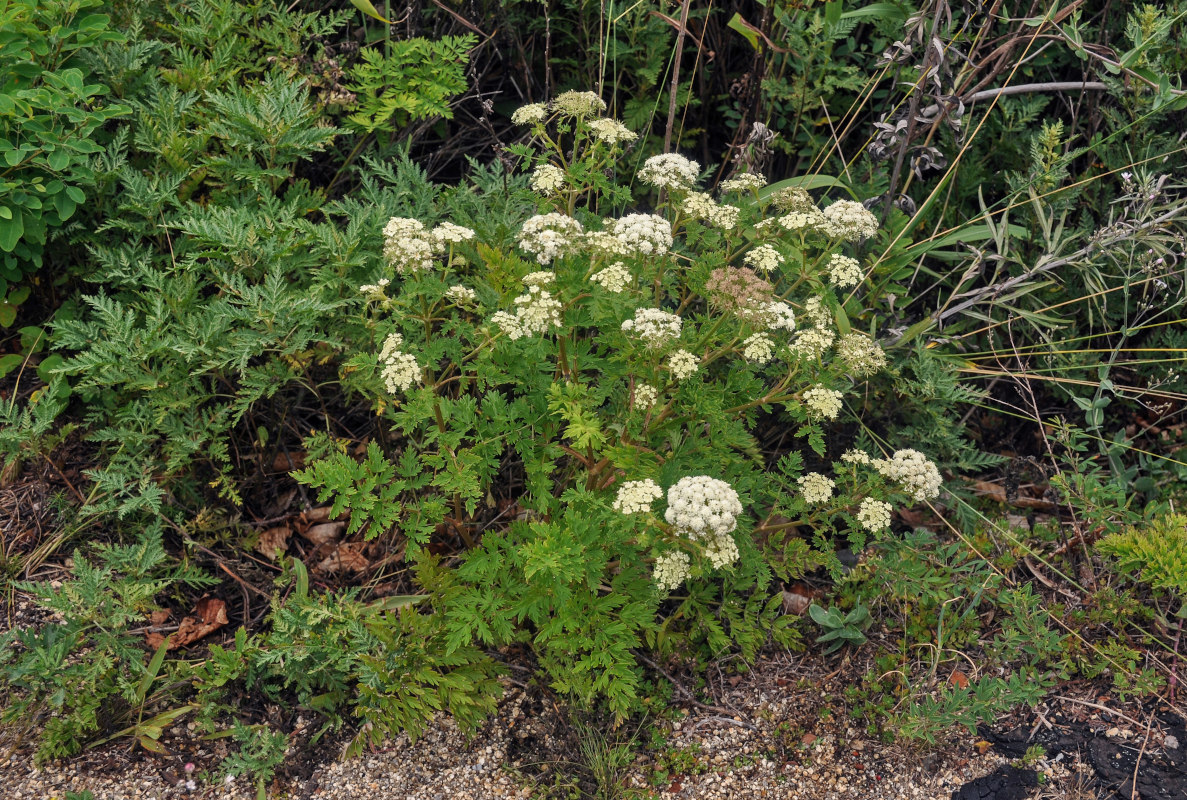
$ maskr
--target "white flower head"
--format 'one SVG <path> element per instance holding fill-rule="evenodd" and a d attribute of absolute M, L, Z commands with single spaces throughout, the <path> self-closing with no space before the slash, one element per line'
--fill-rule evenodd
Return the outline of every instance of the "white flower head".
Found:
<path fill-rule="evenodd" d="M 687 190 L 695 184 L 699 176 L 700 168 L 698 163 L 674 153 L 653 156 L 645 161 L 638 175 L 639 180 L 657 188 L 675 190 Z"/>
<path fill-rule="evenodd" d="M 505 332 L 511 340 L 517 340 L 525 336 L 526 332 L 519 318 L 514 314 L 503 311 L 499 311 L 492 316 L 491 322 Z"/>
<path fill-rule="evenodd" d="M 823 301 L 819 296 L 812 296 L 805 303 L 805 314 L 811 321 L 814 326 L 820 328 L 825 328 L 830 327 L 833 320 L 832 314 Z"/>
<path fill-rule="evenodd" d="M 588 91 L 579 91 L 571 90 L 563 93 L 555 98 L 552 104 L 553 108 L 559 115 L 576 118 L 585 118 L 604 112 L 608 106 L 600 99 L 596 93 Z"/>
<path fill-rule="evenodd" d="M 792 350 L 804 358 L 811 359 L 819 359 L 835 341 L 836 337 L 835 333 L 828 329 L 814 327 L 796 332 Z"/>
<path fill-rule="evenodd" d="M 913 449 L 902 449 L 895 452 L 890 459 L 881 459 L 873 462 L 876 469 L 884 476 L 900 483 L 907 492 L 916 502 L 938 497 L 942 483 L 942 479 L 936 465 L 920 452 Z"/>
<path fill-rule="evenodd" d="M 766 186 L 767 182 L 765 176 L 757 172 L 744 172 L 722 182 L 720 189 L 721 193 L 743 192 L 756 191 Z"/>
<path fill-rule="evenodd" d="M 763 310 L 763 316 L 767 328 L 774 330 L 784 330 L 792 333 L 796 327 L 796 318 L 793 310 L 788 304 L 781 301 L 772 301 Z"/>
<path fill-rule="evenodd" d="M 857 449 L 849 449 L 841 457 L 841 461 L 847 463 L 856 465 L 859 464 L 867 465 L 873 463 L 871 458 L 865 451 Z"/>
<path fill-rule="evenodd" d="M 451 245 L 471 240 L 475 237 L 475 233 L 472 229 L 446 221 L 439 224 L 430 232 L 430 238 L 437 252 L 445 252 Z"/>
<path fill-rule="evenodd" d="M 731 533 L 737 527 L 737 517 L 742 513 L 742 507 L 736 491 L 726 482 L 706 476 L 689 476 L 681 479 L 668 490 L 668 507 L 665 513 L 665 520 L 683 534 L 693 539 L 708 540 Z"/>
<path fill-rule="evenodd" d="M 632 252 L 648 255 L 662 255 L 667 253 L 673 242 L 671 224 L 665 219 L 657 215 L 635 213 L 628 215 L 615 221 L 612 230 L 613 236 Z"/>
<path fill-rule="evenodd" d="M 388 391 L 392 394 L 407 390 L 420 376 L 420 369 L 414 357 L 404 352 L 400 349 L 403 345 L 403 338 L 401 334 L 393 332 L 386 337 L 378 359 L 382 365 L 381 376 Z"/>
<path fill-rule="evenodd" d="M 690 559 L 688 555 L 680 551 L 672 551 L 661 555 L 656 558 L 653 570 L 653 580 L 661 593 L 668 593 L 679 587 L 690 575 Z"/>
<path fill-rule="evenodd" d="M 555 282 L 555 273 L 548 271 L 535 271 L 525 276 L 522 280 L 523 284 L 529 287 L 533 286 L 542 287 L 550 285 Z"/>
<path fill-rule="evenodd" d="M 663 491 L 656 482 L 650 479 L 634 481 L 627 481 L 622 484 L 612 505 L 613 509 L 623 514 L 644 513 L 651 511 L 651 503 L 663 496 Z"/>
<path fill-rule="evenodd" d="M 364 295 L 369 300 L 381 301 L 387 300 L 386 291 L 391 282 L 389 278 L 381 278 L 374 284 L 360 285 L 359 292 Z"/>
<path fill-rule="evenodd" d="M 856 516 L 859 523 L 866 529 L 872 532 L 876 532 L 888 528 L 891 522 L 892 507 L 889 503 L 866 497 L 861 502 Z"/>
<path fill-rule="evenodd" d="M 738 207 L 716 203 L 708 194 L 700 192 L 689 192 L 680 206 L 682 211 L 692 217 L 703 221 L 709 225 L 724 230 L 732 230 L 735 226 L 741 211 Z"/>
<path fill-rule="evenodd" d="M 635 384 L 634 391 L 634 408 L 641 410 L 645 410 L 651 408 L 657 402 L 659 394 L 657 388 L 647 383 L 640 382 Z"/>
<path fill-rule="evenodd" d="M 472 289 L 459 284 L 451 286 L 445 293 L 446 298 L 458 305 L 474 305 L 477 301 L 477 293 Z"/>
<path fill-rule="evenodd" d="M 519 244 L 523 250 L 534 255 L 540 264 L 547 265 L 557 258 L 573 251 L 579 246 L 582 240 L 582 225 L 576 220 L 560 213 L 549 213 L 530 217 L 521 228 Z"/>
<path fill-rule="evenodd" d="M 819 473 L 811 472 L 799 478 L 798 482 L 804 501 L 810 505 L 816 505 L 827 502 L 832 496 L 836 485 L 833 480 Z"/>
<path fill-rule="evenodd" d="M 775 349 L 773 340 L 765 333 L 760 332 L 752 335 L 744 340 L 742 355 L 748 361 L 760 364 L 765 364 L 773 358 Z"/>
<path fill-rule="evenodd" d="M 383 232 L 385 240 L 384 249 L 384 257 L 401 274 L 432 270 L 435 248 L 424 226 L 419 220 L 408 218 L 392 217 L 386 225 Z"/>
<path fill-rule="evenodd" d="M 514 299 L 515 314 L 522 331 L 522 335 L 541 334 L 545 333 L 551 328 L 559 328 L 562 324 L 561 314 L 562 304 L 552 296 L 550 292 L 541 288 L 538 284 L 529 285 L 526 293 Z"/>
<path fill-rule="evenodd" d="M 861 377 L 873 374 L 887 365 L 887 357 L 879 344 L 867 335 L 859 332 L 853 332 L 841 338 L 837 345 L 837 355 L 851 374 Z"/>
<path fill-rule="evenodd" d="M 657 347 L 680 336 L 682 325 L 682 319 L 677 315 L 654 308 L 637 308 L 634 318 L 623 321 L 621 327 L 623 331 L 634 334 L 644 341 L 650 347 Z"/>
<path fill-rule="evenodd" d="M 610 118 L 599 118 L 589 121 L 588 126 L 598 141 L 612 146 L 622 143 L 628 143 L 634 141 L 638 138 L 637 134 L 618 121 Z"/>
<path fill-rule="evenodd" d="M 840 199 L 823 210 L 823 221 L 820 227 L 825 234 L 833 238 L 848 241 L 856 241 L 870 237 L 876 234 L 878 227 L 877 218 L 859 202 Z"/>
<path fill-rule="evenodd" d="M 534 170 L 530 179 L 530 184 L 533 191 L 546 196 L 558 193 L 565 187 L 566 179 L 564 171 L 555 165 L 545 163 L 537 166 Z"/>
<path fill-rule="evenodd" d="M 616 257 L 628 256 L 633 254 L 633 249 L 619 239 L 610 231 L 589 231 L 583 235 L 583 246 L 593 255 Z"/>
<path fill-rule="evenodd" d="M 802 210 L 792 211 L 778 218 L 777 223 L 785 229 L 792 232 L 804 231 L 809 232 L 820 230 L 824 224 L 825 220 L 824 215 L 815 206 Z"/>
<path fill-rule="evenodd" d="M 803 394 L 803 401 L 808 410 L 809 419 L 820 420 L 835 420 L 842 409 L 842 392 L 828 389 L 821 384 L 817 384 Z"/>
<path fill-rule="evenodd" d="M 608 292 L 616 294 L 621 293 L 630 283 L 633 278 L 622 262 L 616 262 L 592 275 L 590 280 L 598 284 Z"/>
<path fill-rule="evenodd" d="M 832 254 L 827 267 L 830 278 L 833 284 L 842 289 L 850 288 L 860 283 L 864 276 L 860 263 L 855 259 L 841 254 Z"/>
<path fill-rule="evenodd" d="M 722 533 L 713 537 L 707 544 L 705 555 L 710 561 L 714 569 L 721 569 L 732 564 L 738 560 L 740 554 L 735 539 L 728 533 Z"/>
<path fill-rule="evenodd" d="M 541 103 L 533 103 L 521 107 L 514 112 L 511 118 L 513 123 L 519 125 L 527 125 L 541 123 L 547 118 L 547 109 L 545 105 Z"/>
<path fill-rule="evenodd" d="M 699 359 L 692 353 L 683 349 L 674 352 L 668 359 L 668 367 L 677 381 L 686 379 L 698 371 L 699 367 Z"/>
<path fill-rule="evenodd" d="M 768 273 L 778 269 L 785 261 L 784 257 L 772 246 L 768 244 L 762 244 L 747 252 L 743 257 L 743 262 L 757 271 Z"/>

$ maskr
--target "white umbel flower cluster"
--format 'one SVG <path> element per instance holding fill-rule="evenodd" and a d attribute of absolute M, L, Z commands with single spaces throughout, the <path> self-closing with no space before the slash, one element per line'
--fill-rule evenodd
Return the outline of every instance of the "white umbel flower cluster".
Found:
<path fill-rule="evenodd" d="M 942 484 L 942 479 L 936 465 L 920 452 L 913 449 L 902 449 L 895 452 L 890 459 L 881 459 L 873 462 L 876 469 L 884 476 L 900 483 L 915 501 L 920 501 L 937 497 Z"/>
<path fill-rule="evenodd" d="M 530 217 L 522 227 L 518 243 L 523 250 L 535 256 L 540 264 L 547 265 L 557 258 L 575 250 L 582 240 L 582 226 L 578 221 L 565 215 L 554 212 Z"/>
<path fill-rule="evenodd" d="M 686 476 L 669 488 L 667 496 L 668 507 L 665 513 L 665 520 L 683 534 L 695 540 L 710 540 L 730 533 L 737 527 L 737 518 L 743 510 L 737 492 L 726 482 L 707 476 Z"/>
<path fill-rule="evenodd" d="M 359 286 L 359 290 L 369 301 L 383 301 L 387 300 L 386 291 L 391 282 L 389 278 L 381 278 L 374 284 L 367 284 Z"/>
<path fill-rule="evenodd" d="M 786 230 L 792 232 L 802 231 L 809 232 L 821 230 L 825 222 L 825 218 L 821 211 L 813 206 L 804 209 L 792 211 L 778 218 L 777 223 Z"/>
<path fill-rule="evenodd" d="M 402 351 L 403 337 L 398 333 L 392 333 L 387 337 L 381 350 L 379 360 L 382 365 L 381 376 L 388 391 L 393 394 L 403 391 L 407 391 L 420 376 L 420 369 L 414 357 Z"/>
<path fill-rule="evenodd" d="M 408 218 L 392 217 L 384 227 L 384 257 L 400 274 L 415 273 L 432 269 L 434 249 L 424 225 L 419 220 Z"/>
<path fill-rule="evenodd" d="M 837 345 L 837 355 L 851 374 L 861 377 L 873 374 L 887 365 L 887 357 L 879 344 L 867 335 L 859 332 L 853 332 L 842 337 Z"/>
<path fill-rule="evenodd" d="M 775 348 L 773 340 L 765 333 L 760 332 L 752 335 L 744 340 L 742 355 L 748 361 L 760 364 L 765 364 L 773 358 Z"/>
<path fill-rule="evenodd" d="M 813 505 L 824 503 L 831 499 L 836 485 L 833 480 L 819 473 L 811 472 L 797 479 L 801 492 L 806 503 Z"/>
<path fill-rule="evenodd" d="M 856 465 L 858 464 L 867 465 L 872 463 L 872 459 L 865 451 L 858 449 L 849 449 L 841 457 L 842 462 Z"/>
<path fill-rule="evenodd" d="M 589 122 L 588 126 L 596 139 L 601 142 L 612 146 L 622 143 L 628 143 L 636 140 L 639 136 L 620 122 L 610 118 L 598 118 Z"/>
<path fill-rule="evenodd" d="M 720 534 L 711 539 L 706 548 L 705 555 L 710 561 L 714 569 L 721 569 L 737 561 L 740 555 L 736 542 L 730 534 Z"/>
<path fill-rule="evenodd" d="M 651 503 L 663 496 L 663 491 L 656 482 L 650 479 L 634 481 L 627 481 L 622 484 L 612 505 L 613 509 L 623 514 L 644 513 L 651 511 Z"/>
<path fill-rule="evenodd" d="M 834 332 L 825 328 L 815 327 L 799 331 L 796 335 L 792 349 L 804 358 L 817 359 L 821 357 L 835 341 L 836 337 Z"/>
<path fill-rule="evenodd" d="M 392 217 L 384 227 L 384 256 L 400 274 L 411 274 L 432 269 L 434 257 L 445 253 L 451 245 L 473 239 L 475 234 L 471 229 L 448 222 L 443 222 L 430 231 L 418 220 L 410 218 Z"/>
<path fill-rule="evenodd" d="M 540 164 L 534 170 L 530 179 L 530 185 L 533 191 L 546 196 L 558 193 L 565 187 L 566 179 L 564 171 L 560 168 L 551 164 Z"/>
<path fill-rule="evenodd" d="M 543 334 L 553 327 L 560 327 L 562 323 L 561 316 L 562 304 L 538 284 L 528 286 L 526 293 L 514 299 L 515 313 L 524 335 Z"/>
<path fill-rule="evenodd" d="M 657 389 L 653 386 L 649 384 L 640 382 L 635 385 L 634 392 L 634 405 L 636 409 L 645 410 L 651 408 L 657 402 L 659 394 Z"/>
<path fill-rule="evenodd" d="M 681 208 L 683 212 L 691 217 L 701 220 L 710 226 L 726 230 L 732 230 L 736 225 L 741 210 L 734 206 L 716 203 L 708 194 L 700 192 L 689 192 L 682 203 Z"/>
<path fill-rule="evenodd" d="M 616 262 L 593 274 L 589 279 L 598 284 L 607 291 L 614 294 L 621 293 L 630 283 L 633 278 L 622 262 Z"/>
<path fill-rule="evenodd" d="M 443 254 L 452 245 L 472 240 L 475 236 L 475 232 L 469 228 L 447 221 L 440 223 L 430 231 L 429 237 L 435 251 Z"/>
<path fill-rule="evenodd" d="M 684 380 L 697 372 L 699 368 L 699 359 L 692 353 L 683 349 L 674 352 L 668 359 L 668 367 L 677 381 Z"/>
<path fill-rule="evenodd" d="M 695 184 L 699 176 L 700 168 L 698 163 L 677 154 L 672 153 L 657 155 L 647 159 L 638 174 L 639 180 L 657 188 L 673 190 L 687 190 Z"/>
<path fill-rule="evenodd" d="M 720 189 L 721 193 L 757 191 L 767 185 L 767 180 L 763 174 L 755 172 L 742 173 L 722 182 Z"/>
<path fill-rule="evenodd" d="M 823 220 L 819 227 L 827 236 L 847 241 L 856 241 L 871 237 L 876 234 L 878 226 L 877 218 L 859 202 L 840 199 L 823 210 Z"/>
<path fill-rule="evenodd" d="M 459 284 L 450 287 L 445 293 L 446 298 L 459 305 L 471 305 L 477 302 L 477 293 L 472 289 Z"/>
<path fill-rule="evenodd" d="M 890 526 L 892 506 L 888 503 L 871 498 L 866 498 L 861 501 L 856 517 L 859 523 L 866 529 L 872 532 L 884 530 Z"/>
<path fill-rule="evenodd" d="M 796 326 L 796 318 L 793 310 L 788 304 L 781 301 L 775 301 L 766 305 L 762 312 L 763 319 L 767 328 L 773 330 L 784 330 L 790 332 L 794 331 Z"/>
<path fill-rule="evenodd" d="M 623 321 L 621 327 L 623 331 L 634 334 L 644 341 L 649 347 L 657 347 L 672 339 L 679 337 L 682 329 L 682 319 L 677 315 L 654 308 L 637 308 L 634 318 Z"/>
<path fill-rule="evenodd" d="M 562 93 L 553 100 L 552 107 L 559 115 L 577 118 L 585 118 L 604 112 L 607 106 L 596 93 L 588 91 L 578 91 L 572 90 Z"/>
<path fill-rule="evenodd" d="M 591 255 L 611 257 L 619 257 L 632 255 L 634 251 L 622 241 L 615 237 L 611 231 L 605 230 L 601 231 L 588 231 L 583 238 L 583 246 Z"/>
<path fill-rule="evenodd" d="M 848 289 L 860 283 L 864 274 L 859 262 L 855 259 L 841 254 L 833 254 L 828 263 L 827 268 L 832 283 L 839 288 Z"/>
<path fill-rule="evenodd" d="M 673 551 L 661 555 L 656 558 L 653 570 L 653 579 L 658 590 L 662 593 L 668 593 L 679 587 L 691 574 L 689 556 L 681 551 Z"/>
<path fill-rule="evenodd" d="M 546 333 L 550 328 L 562 326 L 561 313 L 563 306 L 545 287 L 551 285 L 555 280 L 555 274 L 545 271 L 537 271 L 525 276 L 523 280 L 527 291 L 514 300 L 514 314 L 502 311 L 493 314 L 491 321 L 507 334 L 510 339 L 515 340 L 531 335 Z"/>
<path fill-rule="evenodd" d="M 743 262 L 757 271 L 768 273 L 778 269 L 785 261 L 784 257 L 772 246 L 768 244 L 762 244 L 747 252 L 743 257 Z"/>
<path fill-rule="evenodd" d="M 657 215 L 635 213 L 628 215 L 615 221 L 612 230 L 613 236 L 632 252 L 648 255 L 661 255 L 668 252 L 673 242 L 671 224 L 665 219 Z"/>
<path fill-rule="evenodd" d="M 817 384 L 803 394 L 803 401 L 808 410 L 809 418 L 817 420 L 835 420 L 842 409 L 842 392 L 828 389 L 821 384 Z"/>
<path fill-rule="evenodd" d="M 542 123 L 546 118 L 548 113 L 546 105 L 542 103 L 533 103 L 521 107 L 513 113 L 511 119 L 514 124 L 521 125 L 528 125 Z"/>

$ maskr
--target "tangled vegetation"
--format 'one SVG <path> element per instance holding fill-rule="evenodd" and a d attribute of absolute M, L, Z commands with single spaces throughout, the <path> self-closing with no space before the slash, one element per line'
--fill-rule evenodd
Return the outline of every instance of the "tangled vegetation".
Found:
<path fill-rule="evenodd" d="M 1104 681 L 1121 697 L 1175 696 L 1184 612 L 1184 410 L 1187 93 L 1183 88 L 1187 5 L 1083 4 L 1011 17 L 990 4 L 792 2 L 639 4 L 611 15 L 588 3 L 470 3 L 465 14 L 418 5 L 397 21 L 366 1 L 338 10 L 237 0 L 12 0 L 0 10 L 0 506 L 7 599 L 28 595 L 53 616 L 0 638 L 0 718 L 5 736 L 47 761 L 120 737 L 160 753 L 162 733 L 183 719 L 240 744 L 221 769 L 265 787 L 284 758 L 286 731 L 264 723 L 263 703 L 310 712 L 354 754 L 446 712 L 472 730 L 492 711 L 509 661 L 518 657 L 564 702 L 622 720 L 673 703 L 667 668 L 697 677 L 726 654 L 748 664 L 766 647 L 866 653 L 872 666 L 850 689 L 863 723 L 887 736 L 933 742 L 954 724 L 975 727 L 1074 678 Z M 980 669 L 957 683 L 940 677 L 969 664 Z"/>

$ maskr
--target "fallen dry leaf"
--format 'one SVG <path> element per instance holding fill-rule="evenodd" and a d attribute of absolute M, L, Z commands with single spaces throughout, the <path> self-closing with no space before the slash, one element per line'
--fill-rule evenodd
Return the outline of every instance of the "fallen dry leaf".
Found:
<path fill-rule="evenodd" d="M 784 614 L 793 615 L 801 615 L 805 613 L 811 604 L 812 598 L 805 594 L 792 590 L 792 591 L 782 591 L 782 607 Z"/>
<path fill-rule="evenodd" d="M 333 552 L 319 563 L 315 569 L 325 573 L 333 573 L 345 571 L 361 572 L 369 568 L 370 564 L 367 558 L 363 555 L 362 551 L 366 545 L 362 542 L 346 542 L 338 545 Z"/>
<path fill-rule="evenodd" d="M 318 546 L 336 541 L 340 537 L 342 532 L 346 527 L 346 523 L 340 522 L 327 522 L 314 525 L 303 531 L 301 535 L 316 546 Z"/>
<path fill-rule="evenodd" d="M 272 561 L 287 550 L 287 543 L 292 531 L 288 526 L 281 526 L 267 529 L 261 533 L 255 549 L 266 558 Z"/>
<path fill-rule="evenodd" d="M 276 455 L 273 462 L 273 467 L 274 471 L 283 472 L 303 468 L 307 454 L 300 452 L 287 453 L 281 452 Z"/>
<path fill-rule="evenodd" d="M 173 650 L 190 644 L 216 631 L 228 623 L 225 601 L 215 598 L 202 598 L 195 607 L 195 616 L 187 616 L 183 618 L 177 631 L 169 635 L 166 650 Z M 157 632 L 151 632 L 146 635 L 146 643 L 155 650 L 167 637 Z M 154 617 L 161 612 L 155 612 Z"/>

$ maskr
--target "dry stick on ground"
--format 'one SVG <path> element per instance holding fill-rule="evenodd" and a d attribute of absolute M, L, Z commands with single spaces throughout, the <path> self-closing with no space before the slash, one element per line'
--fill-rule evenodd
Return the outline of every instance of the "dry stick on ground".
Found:
<path fill-rule="evenodd" d="M 677 691 L 681 694 L 694 706 L 700 709 L 710 711 L 731 718 L 738 713 L 730 709 L 715 705 L 704 704 L 697 700 L 690 691 L 686 688 L 670 674 L 653 661 L 640 653 L 636 652 L 636 656 L 645 664 L 658 672 L 670 682 Z M 757 728 L 749 723 L 741 722 L 742 726 L 757 730 Z M 735 719 L 731 724 L 738 723 Z"/>

